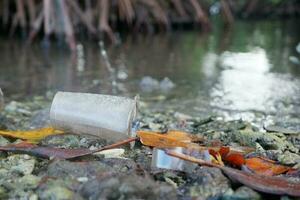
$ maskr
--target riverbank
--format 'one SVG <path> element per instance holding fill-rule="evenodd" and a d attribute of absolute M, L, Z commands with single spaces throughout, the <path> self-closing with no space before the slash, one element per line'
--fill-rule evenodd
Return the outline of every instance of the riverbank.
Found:
<path fill-rule="evenodd" d="M 0 172 L 0 198 L 24 198 L 34 199 L 38 198 L 45 199 L 53 198 L 57 199 L 114 198 L 112 199 L 127 198 L 158 199 L 163 197 L 167 199 L 183 199 L 195 197 L 229 199 L 235 198 L 252 199 L 262 199 L 269 198 L 268 195 L 256 192 L 246 186 L 235 186 L 219 169 L 199 166 L 190 171 L 178 171 L 161 169 L 151 166 L 152 149 L 142 145 L 138 142 L 133 149 L 126 147 L 125 151 L 89 156 L 69 161 L 59 160 L 49 160 L 23 154 L 1 153 Z M 283 129 L 278 128 L 270 132 L 260 131 L 249 123 L 241 120 L 225 121 L 217 116 L 208 116 L 204 117 L 191 116 L 171 110 L 150 110 L 147 102 L 141 102 L 139 119 L 143 130 L 164 131 L 171 129 L 183 130 L 205 138 L 207 144 L 213 141 L 218 141 L 225 145 L 237 145 L 248 146 L 256 148 L 255 154 L 275 160 L 281 164 L 292 166 L 296 169 L 300 170 L 300 157 L 299 153 L 300 145 L 300 130 L 298 129 L 292 134 Z M 0 129 L 27 129 L 47 126 L 49 122 L 48 109 L 51 102 L 51 96 L 37 96 L 21 102 L 7 101 L 4 111 L 0 115 Z M 93 149 L 107 144 L 106 140 L 101 140 L 84 136 L 68 134 L 67 135 L 51 136 L 40 141 L 38 145 L 66 148 L 86 148 Z M 0 142 L 1 146 L 21 141 L 0 136 Z M 300 177 L 293 177 L 295 181 L 300 181 Z"/>

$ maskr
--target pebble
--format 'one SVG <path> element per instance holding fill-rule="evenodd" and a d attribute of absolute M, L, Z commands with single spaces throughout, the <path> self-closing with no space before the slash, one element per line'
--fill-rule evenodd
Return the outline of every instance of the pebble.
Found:
<path fill-rule="evenodd" d="M 103 155 L 105 159 L 106 158 L 120 158 L 125 152 L 125 150 L 120 148 L 116 149 L 112 149 L 101 151 L 93 154 L 96 155 Z"/>
<path fill-rule="evenodd" d="M 79 177 L 78 176 L 77 181 L 82 182 L 87 182 L 89 180 L 88 177 Z"/>

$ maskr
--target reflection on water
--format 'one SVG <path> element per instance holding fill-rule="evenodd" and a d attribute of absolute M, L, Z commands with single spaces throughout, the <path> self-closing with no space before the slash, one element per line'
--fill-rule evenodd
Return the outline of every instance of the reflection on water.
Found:
<path fill-rule="evenodd" d="M 201 35 L 197 32 L 173 32 L 172 34 L 158 35 L 151 37 L 126 37 L 121 46 L 105 48 L 105 57 L 98 43 L 88 42 L 83 42 L 77 46 L 77 54 L 73 55 L 56 43 L 52 43 L 51 48 L 46 51 L 37 43 L 29 48 L 24 46 L 21 42 L 0 40 L 0 84 L 6 95 L 12 98 L 16 98 L 17 93 L 21 99 L 25 95 L 44 94 L 47 90 L 55 91 L 59 90 L 104 93 L 113 93 L 130 96 L 140 93 L 143 100 L 151 101 L 153 106 L 162 107 L 166 109 L 172 108 L 183 112 L 190 113 L 200 116 L 205 116 L 216 113 L 229 118 L 264 119 L 279 119 L 292 118 L 300 113 L 300 65 L 291 61 L 290 57 L 299 59 L 300 55 L 296 48 L 300 41 L 300 29 L 295 21 L 263 21 L 261 22 L 237 22 L 233 30 L 228 30 L 217 26 L 211 34 Z M 154 82 L 159 82 L 170 79 L 176 87 L 170 90 L 144 90 L 140 87 L 142 78 L 149 75 Z M 108 61 L 112 68 L 107 67 Z"/>
<path fill-rule="evenodd" d="M 211 93 L 213 101 L 212 100 L 212 105 L 226 109 L 245 111 L 250 110 L 276 112 L 276 104 L 286 97 L 291 97 L 295 94 L 299 94 L 300 84 L 297 80 L 293 81 L 290 75 L 287 75 L 275 73 L 270 73 L 271 64 L 270 64 L 265 50 L 260 48 L 256 48 L 251 51 L 243 53 L 224 52 L 220 57 L 220 65 L 225 68 L 220 74 L 218 84 L 213 88 Z"/>

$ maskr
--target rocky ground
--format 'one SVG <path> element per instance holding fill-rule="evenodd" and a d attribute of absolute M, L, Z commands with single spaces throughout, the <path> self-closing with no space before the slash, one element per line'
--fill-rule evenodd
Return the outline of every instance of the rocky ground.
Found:
<path fill-rule="evenodd" d="M 280 199 L 285 200 L 293 198 L 286 196 L 272 196 L 256 192 L 249 188 L 235 183 L 229 179 L 218 169 L 198 166 L 192 170 L 179 171 L 162 169 L 151 167 L 152 149 L 137 143 L 134 148 L 124 147 L 125 151 L 119 149 L 105 154 L 99 154 L 69 161 L 63 160 L 50 160 L 34 157 L 24 154 L 15 154 L 0 152 L 0 199 L 135 199 L 239 199 Z M 269 133 L 260 131 L 245 121 L 224 121 L 216 117 L 208 116 L 204 118 L 192 117 L 172 110 L 156 111 L 147 108 L 147 104 L 142 104 L 140 115 L 141 128 L 156 131 L 165 131 L 169 129 L 179 129 L 205 137 L 207 142 L 219 140 L 225 145 L 240 145 L 256 147 L 256 154 L 266 156 L 281 163 L 300 168 L 300 157 L 299 153 L 300 143 L 300 136 L 299 131 L 293 131 L 280 127 L 270 127 Z M 0 128 L 13 130 L 36 128 L 46 126 L 49 122 L 49 108 L 52 96 L 42 97 L 37 96 L 20 102 L 7 100 L 5 108 L 0 114 Z M 104 140 L 69 134 L 57 136 L 51 136 L 40 141 L 40 145 L 68 148 L 74 148 L 83 147 L 93 149 L 105 145 L 106 141 Z M 15 139 L 0 137 L 0 146 L 20 141 Z"/>

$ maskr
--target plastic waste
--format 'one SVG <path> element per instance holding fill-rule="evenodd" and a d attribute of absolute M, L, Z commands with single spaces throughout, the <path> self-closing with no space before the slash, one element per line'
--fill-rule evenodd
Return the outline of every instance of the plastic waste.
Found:
<path fill-rule="evenodd" d="M 135 136 L 135 131 L 131 131 L 132 123 L 135 119 L 137 107 L 137 98 L 133 99 L 122 97 L 107 95 L 84 93 L 58 92 L 55 96 L 52 103 L 50 113 L 50 119 L 52 126 L 59 130 L 70 131 L 71 133 L 92 135 L 109 141 L 115 141 Z"/>
<path fill-rule="evenodd" d="M 151 166 L 153 167 L 160 168 L 176 170 L 182 171 L 184 166 L 184 161 L 181 159 L 171 156 L 167 155 L 164 150 L 156 148 L 153 149 L 153 150 Z M 179 147 L 177 147 L 175 148 L 170 149 L 178 153 L 183 153 L 183 148 Z"/>
<path fill-rule="evenodd" d="M 197 166 L 196 164 L 188 162 L 183 160 L 169 155 L 165 153 L 165 152 L 163 149 L 155 148 L 154 147 L 152 157 L 151 166 L 157 168 L 169 169 L 181 171 L 190 171 L 194 170 Z M 185 149 L 181 147 L 177 147 L 175 148 L 171 148 L 168 150 L 174 151 L 178 153 L 185 153 Z"/>
<path fill-rule="evenodd" d="M 2 91 L 0 87 L 0 110 L 2 110 L 4 106 L 4 96 Z"/>

